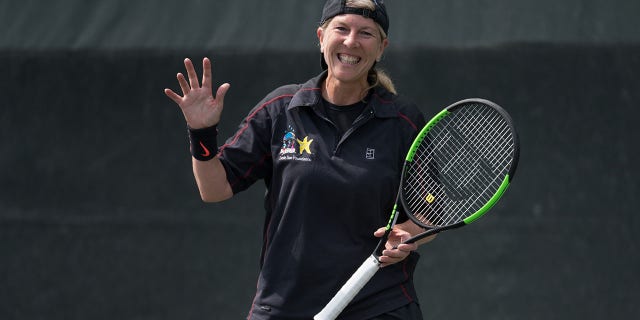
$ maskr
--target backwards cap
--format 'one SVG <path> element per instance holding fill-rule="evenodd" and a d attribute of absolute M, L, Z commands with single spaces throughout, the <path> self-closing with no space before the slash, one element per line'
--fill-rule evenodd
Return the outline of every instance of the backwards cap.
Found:
<path fill-rule="evenodd" d="M 348 7 L 346 5 L 346 0 L 327 0 L 323 9 L 320 25 L 324 24 L 328 20 L 338 15 L 345 14 L 357 14 L 372 19 L 381 26 L 385 33 L 388 34 L 389 24 L 389 20 L 384 2 L 384 0 L 372 0 L 375 5 L 376 9 L 372 11 L 367 9 Z"/>

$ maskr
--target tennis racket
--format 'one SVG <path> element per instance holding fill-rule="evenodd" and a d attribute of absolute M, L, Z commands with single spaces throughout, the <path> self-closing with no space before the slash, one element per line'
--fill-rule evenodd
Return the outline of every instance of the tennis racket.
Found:
<path fill-rule="evenodd" d="M 502 196 L 513 178 L 519 158 L 519 144 L 518 137 L 511 118 L 505 110 L 493 102 L 482 99 L 467 99 L 452 104 L 440 112 L 428 122 L 415 139 L 405 159 L 401 176 L 401 182 L 385 233 L 374 251 L 321 311 L 313 319 L 318 320 L 335 319 L 380 268 L 380 257 L 401 208 L 411 220 L 426 230 L 422 233 L 414 236 L 403 243 L 411 243 L 442 231 L 462 227 L 475 221 L 491 209 Z"/>

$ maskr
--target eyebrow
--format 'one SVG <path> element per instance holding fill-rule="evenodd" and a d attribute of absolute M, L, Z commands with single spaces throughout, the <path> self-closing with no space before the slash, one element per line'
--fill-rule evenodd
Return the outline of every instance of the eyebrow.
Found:
<path fill-rule="evenodd" d="M 363 30 L 372 31 L 376 31 L 377 29 L 376 27 L 370 26 L 357 26 L 355 28 L 361 31 Z M 344 22 L 339 21 L 335 21 L 335 24 L 341 26 L 347 26 L 351 28 L 353 28 L 355 27 L 351 25 Z"/>

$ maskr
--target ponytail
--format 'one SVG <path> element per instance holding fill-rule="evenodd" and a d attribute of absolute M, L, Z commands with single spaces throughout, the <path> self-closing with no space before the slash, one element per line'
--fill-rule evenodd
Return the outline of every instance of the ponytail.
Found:
<path fill-rule="evenodd" d="M 369 72 L 369 77 L 368 75 L 369 80 L 370 88 L 373 88 L 379 85 L 383 87 L 388 91 L 392 93 L 397 95 L 397 92 L 392 80 L 388 74 L 383 70 L 379 69 L 378 67 L 374 66 Z"/>

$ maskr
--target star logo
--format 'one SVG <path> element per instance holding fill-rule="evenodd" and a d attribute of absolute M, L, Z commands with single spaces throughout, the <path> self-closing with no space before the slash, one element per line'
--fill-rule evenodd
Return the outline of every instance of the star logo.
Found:
<path fill-rule="evenodd" d="M 298 139 L 296 139 L 299 145 L 299 151 L 301 155 L 302 153 L 306 151 L 309 155 L 310 153 L 311 155 L 310 146 L 314 139 L 308 140 L 308 136 L 306 136 L 302 141 Z"/>

